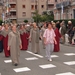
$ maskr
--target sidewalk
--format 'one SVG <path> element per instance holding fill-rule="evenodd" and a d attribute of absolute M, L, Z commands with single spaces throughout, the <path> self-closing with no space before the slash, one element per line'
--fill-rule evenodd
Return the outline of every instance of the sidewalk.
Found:
<path fill-rule="evenodd" d="M 59 43 L 65 46 L 75 47 L 75 45 L 69 44 L 65 44 Z"/>

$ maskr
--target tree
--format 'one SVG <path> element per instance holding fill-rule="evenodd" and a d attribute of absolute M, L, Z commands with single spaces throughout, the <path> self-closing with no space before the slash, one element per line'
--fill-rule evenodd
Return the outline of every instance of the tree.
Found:
<path fill-rule="evenodd" d="M 34 22 L 39 23 L 41 20 L 41 15 L 38 14 L 38 10 L 37 9 L 34 13 L 33 20 L 34 18 Z"/>

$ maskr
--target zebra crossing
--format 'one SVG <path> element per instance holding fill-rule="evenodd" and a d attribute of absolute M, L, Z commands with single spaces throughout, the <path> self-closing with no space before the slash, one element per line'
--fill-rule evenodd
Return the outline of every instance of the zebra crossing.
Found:
<path fill-rule="evenodd" d="M 30 57 L 26 57 L 23 59 L 27 62 L 31 62 L 29 63 L 34 62 L 35 64 L 35 65 L 38 63 L 35 63 L 36 61 L 40 63 L 35 67 L 37 67 L 39 69 L 43 71 L 45 70 L 49 70 L 49 71 L 53 69 L 56 69 L 57 71 L 58 65 L 55 64 L 56 61 L 54 61 L 50 62 L 46 60 L 44 56 L 32 53 L 33 52 L 27 51 L 25 52 L 32 55 L 31 57 L 29 56 Z M 27 72 L 32 72 L 33 67 L 30 67 L 30 65 L 26 66 L 27 65 L 23 66 L 21 68 L 21 66 L 16 68 L 16 67 L 12 69 L 15 73 L 24 73 L 25 74 Z M 63 71 L 65 72 L 61 71 L 63 72 L 59 72 L 53 75 L 75 75 L 75 73 L 74 73 L 70 71 L 65 71 L 67 72 Z M 69 61 L 65 60 L 65 63 L 63 60 L 63 63 L 62 61 L 63 65 L 69 66 L 69 67 L 73 65 L 74 67 L 75 65 L 75 61 Z M 75 53 L 64 53 L 63 56 L 65 56 L 69 58 L 70 57 L 75 55 Z M 55 54 L 51 56 L 52 58 L 53 59 L 59 58 L 57 59 L 62 58 L 58 55 L 55 55 Z M 7 64 L 12 63 L 11 59 L 7 59 L 9 60 L 4 60 L 4 63 Z M 45 64 L 44 62 L 42 63 L 38 61 L 41 60 L 45 61 Z M 38 70 L 36 68 L 34 69 Z M 34 64 L 33 63 L 33 65 L 34 65 Z M 60 67 L 61 67 L 61 66 L 60 65 Z M 0 73 L 0 75 L 1 75 L 1 74 Z M 51 73 L 51 75 L 52 75 L 52 74 Z"/>

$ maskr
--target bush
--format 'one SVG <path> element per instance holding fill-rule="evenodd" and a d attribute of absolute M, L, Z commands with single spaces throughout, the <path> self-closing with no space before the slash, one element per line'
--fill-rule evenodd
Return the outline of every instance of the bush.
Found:
<path fill-rule="evenodd" d="M 28 20 L 24 20 L 25 23 L 28 23 Z"/>
<path fill-rule="evenodd" d="M 0 21 L 0 25 L 2 25 L 3 21 L 1 19 Z"/>

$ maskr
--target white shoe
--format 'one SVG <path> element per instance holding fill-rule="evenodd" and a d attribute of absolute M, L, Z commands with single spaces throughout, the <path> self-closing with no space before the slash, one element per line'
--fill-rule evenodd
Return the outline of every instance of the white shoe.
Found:
<path fill-rule="evenodd" d="M 52 61 L 52 59 L 48 60 L 51 61 Z"/>

